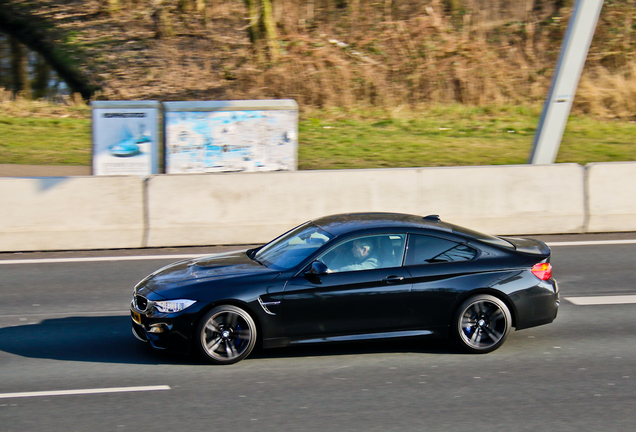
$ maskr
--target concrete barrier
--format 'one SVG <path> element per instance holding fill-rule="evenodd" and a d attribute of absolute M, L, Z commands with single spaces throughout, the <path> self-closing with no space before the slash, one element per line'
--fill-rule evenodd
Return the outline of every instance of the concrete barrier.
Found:
<path fill-rule="evenodd" d="M 504 235 L 636 231 L 636 162 L 591 164 L 585 168 L 575 164 L 386 169 L 217 174 L 155 175 L 144 181 L 136 177 L 92 177 L 0 178 L 0 251 L 63 250 L 262 243 L 308 219 L 335 213 L 382 211 L 424 215 L 439 214 L 444 220 L 488 233 Z"/>
<path fill-rule="evenodd" d="M 636 231 L 636 162 L 617 162 L 615 163 L 595 163 L 587 165 L 588 204 L 589 218 L 586 231 L 595 232 Z"/>
<path fill-rule="evenodd" d="M 418 214 L 439 214 L 444 220 L 492 234 L 526 234 L 582 232 L 584 223 L 584 168 L 574 163 L 542 166 L 505 166 L 354 170 L 152 176 L 148 182 L 149 233 L 147 246 L 162 246 L 257 243 L 264 242 L 306 220 L 334 213 L 382 211 Z"/>
<path fill-rule="evenodd" d="M 437 213 L 444 220 L 476 230 L 491 234 L 506 235 L 563 233 L 576 233 L 582 231 L 585 219 L 584 206 L 584 168 L 576 164 L 560 164 L 556 165 L 485 166 L 442 168 L 423 172 L 421 198 L 426 206 L 425 211 L 416 213 Z"/>
<path fill-rule="evenodd" d="M 28 179 L 8 178 L 0 178 L 0 251 L 62 250 L 116 248 L 134 248 L 143 246 L 144 228 L 144 212 L 143 181 L 137 177 L 45 177 Z"/>

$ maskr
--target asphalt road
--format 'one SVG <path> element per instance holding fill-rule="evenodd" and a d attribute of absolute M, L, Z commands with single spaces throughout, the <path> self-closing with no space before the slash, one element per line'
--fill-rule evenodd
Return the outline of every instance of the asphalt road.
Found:
<path fill-rule="evenodd" d="M 163 254 L 179 255 L 221 250 L 215 248 L 57 253 L 0 254 L 0 431 L 220 430 L 264 431 L 633 431 L 636 426 L 636 304 L 577 306 L 566 299 L 573 297 L 636 295 L 636 244 L 553 246 L 554 275 L 560 283 L 562 307 L 554 324 L 512 333 L 504 347 L 488 355 L 463 355 L 443 341 L 417 340 L 334 345 L 320 345 L 262 351 L 233 366 L 218 367 L 205 365 L 196 359 L 152 351 L 131 336 L 128 309 L 133 285 L 147 274 L 175 259 L 104 261 L 44 262 L 40 259 Z M 112 393 L 25 395 L 19 393 L 119 388 Z M 605 240 L 607 236 L 546 237 L 550 241 Z M 611 239 L 636 239 L 636 233 L 615 235 Z"/>

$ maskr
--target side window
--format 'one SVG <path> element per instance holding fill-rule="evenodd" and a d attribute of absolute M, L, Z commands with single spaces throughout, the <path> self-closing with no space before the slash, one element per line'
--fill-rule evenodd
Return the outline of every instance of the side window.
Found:
<path fill-rule="evenodd" d="M 317 259 L 325 264 L 332 273 L 339 272 L 363 270 L 381 268 L 397 267 L 401 265 L 405 247 L 405 240 L 406 236 L 403 234 L 386 234 L 361 237 L 346 241 L 336 246 Z"/>
<path fill-rule="evenodd" d="M 468 246 L 444 239 L 430 236 L 420 235 L 410 235 L 406 260 L 406 265 L 415 265 L 433 263 L 467 261 L 473 259 L 477 254 L 476 250 Z"/>

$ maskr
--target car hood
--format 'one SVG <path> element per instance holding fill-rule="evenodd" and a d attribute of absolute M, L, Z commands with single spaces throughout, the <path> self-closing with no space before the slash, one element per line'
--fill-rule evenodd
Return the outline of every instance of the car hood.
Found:
<path fill-rule="evenodd" d="M 153 273 L 140 282 L 138 286 L 144 286 L 149 290 L 153 291 L 171 286 L 189 285 L 194 281 L 213 280 L 267 273 L 278 274 L 279 272 L 268 268 L 252 260 L 247 255 L 246 250 L 231 252 L 200 257 L 177 262 L 162 268 Z"/>

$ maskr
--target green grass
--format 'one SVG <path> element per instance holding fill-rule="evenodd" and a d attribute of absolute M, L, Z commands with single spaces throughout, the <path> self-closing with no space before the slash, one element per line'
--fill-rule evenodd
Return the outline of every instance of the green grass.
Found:
<path fill-rule="evenodd" d="M 299 168 L 304 170 L 317 169 L 374 168 L 479 165 L 524 164 L 528 161 L 541 107 L 480 107 L 446 106 L 417 112 L 388 112 L 323 110 L 303 113 L 299 126 Z M 59 165 L 91 165 L 91 123 L 87 109 L 85 118 L 11 116 L 0 113 L 0 164 Z M 606 121 L 574 115 L 568 123 L 557 160 L 558 163 L 573 162 L 581 164 L 611 161 L 636 161 L 636 123 L 629 121 Z"/>
<path fill-rule="evenodd" d="M 352 120 L 341 114 L 328 116 L 318 116 L 302 119 L 300 123 L 299 169 L 323 169 L 434 166 L 527 164 L 540 114 L 540 107 L 533 109 L 519 107 L 481 108 L 453 106 L 429 110 L 418 114 L 369 118 L 360 117 Z M 636 160 L 636 124 L 631 122 L 603 121 L 581 116 L 572 116 L 565 131 L 557 161 L 561 163 L 572 162 L 583 164 L 591 162 Z"/>
<path fill-rule="evenodd" d="M 36 118 L 8 117 L 0 114 L 0 164 L 53 165 L 82 165 L 86 166 L 91 164 L 91 121 L 87 119 L 67 118 Z"/>
<path fill-rule="evenodd" d="M 597 162 L 632 161 L 636 161 L 636 123 L 632 121 L 612 122 L 593 121 L 586 118 L 576 116 L 569 120 L 556 162 L 575 162 L 583 165 L 588 163 Z"/>

